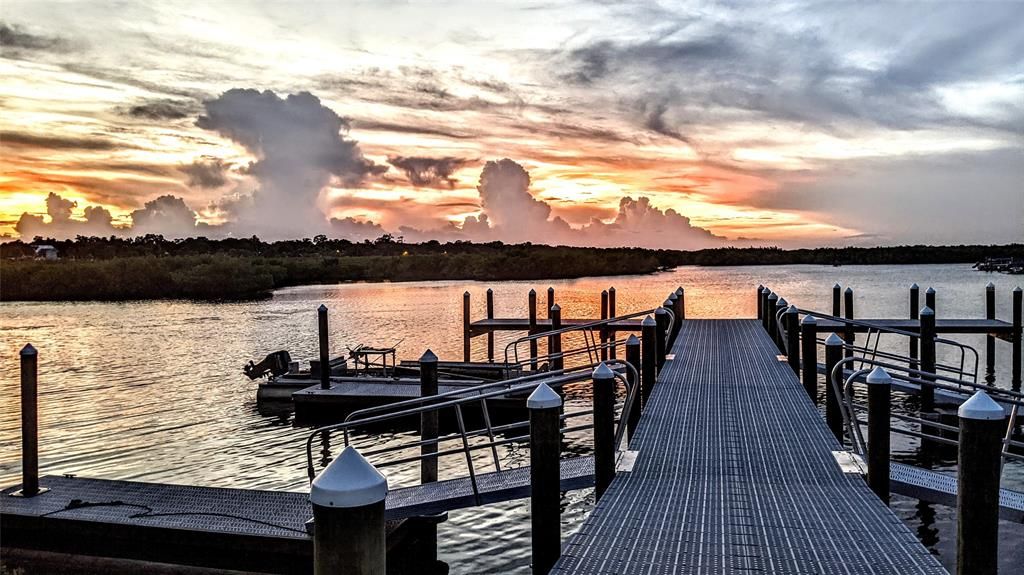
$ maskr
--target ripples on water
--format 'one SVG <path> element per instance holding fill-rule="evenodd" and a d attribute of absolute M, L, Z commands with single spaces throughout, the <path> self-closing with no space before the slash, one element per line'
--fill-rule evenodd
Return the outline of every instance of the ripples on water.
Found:
<path fill-rule="evenodd" d="M 1010 292 L 1017 278 L 975 272 L 965 265 L 937 266 L 802 266 L 711 268 L 688 267 L 653 275 L 536 282 L 431 282 L 298 287 L 278 291 L 271 300 L 241 303 L 139 302 L 117 303 L 3 303 L 0 327 L 0 484 L 19 482 L 18 349 L 30 341 L 40 352 L 41 468 L 47 474 L 71 473 L 92 477 L 262 489 L 307 490 L 303 444 L 309 430 L 293 426 L 290 414 L 261 414 L 255 402 L 255 385 L 241 374 L 241 365 L 277 349 L 288 349 L 296 360 L 316 357 L 316 306 L 325 302 L 330 309 L 331 339 L 334 355 L 356 344 L 391 345 L 400 340 L 399 359 L 417 359 L 428 346 L 443 359 L 461 359 L 462 292 L 471 292 L 474 319 L 485 316 L 484 290 L 494 288 L 496 316 L 526 316 L 527 290 L 535 288 L 543 308 L 548 285 L 553 285 L 564 317 L 599 317 L 600 290 L 615 285 L 619 314 L 655 307 L 675 286 L 685 286 L 688 318 L 755 316 L 754 286 L 762 282 L 802 307 L 829 311 L 832 283 L 855 288 L 857 317 L 907 317 L 909 284 L 936 287 L 938 317 L 984 317 L 984 284 L 996 283 L 998 317 L 1010 317 Z M 525 500 L 453 512 L 440 529 L 440 555 L 455 572 L 529 572 L 529 515 Z M 955 560 L 954 509 L 896 496 L 892 508 L 949 567 Z M 1024 562 L 1024 527 L 1001 523 L 1002 571 L 1009 572 Z M 563 534 L 574 531 L 594 504 L 591 489 L 567 494 L 563 500 Z M 997 385 L 1008 386 L 1010 345 L 997 341 Z M 894 435 L 894 458 L 916 461 L 916 443 Z M 387 468 L 392 486 L 416 483 L 416 468 Z M 1024 490 L 1024 469 L 1012 462 L 1004 475 L 1004 486 Z M 442 459 L 442 478 L 465 474 L 462 456 Z M 503 464 L 520 465 L 526 454 L 513 447 L 502 452 Z M 984 352 L 984 336 L 957 336 L 958 340 Z M 475 358 L 483 358 L 486 338 L 474 338 Z M 499 333 L 496 339 L 499 358 L 511 334 Z M 380 445 L 377 438 L 358 437 L 356 446 Z M 569 396 L 573 403 L 588 404 L 583 395 Z M 489 455 L 479 453 L 481 467 L 489 465 Z M 947 461 L 935 468 L 950 471 L 955 467 Z"/>

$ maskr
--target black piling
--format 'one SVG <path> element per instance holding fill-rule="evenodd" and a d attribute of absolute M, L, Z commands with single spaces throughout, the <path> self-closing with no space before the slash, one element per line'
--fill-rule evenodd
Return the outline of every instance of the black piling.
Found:
<path fill-rule="evenodd" d="M 868 445 L 867 450 L 868 484 L 880 499 L 888 505 L 890 498 L 890 430 L 891 390 L 892 379 L 882 367 L 876 367 L 866 378 L 868 399 Z"/>
<path fill-rule="evenodd" d="M 989 333 L 986 337 L 986 362 L 985 381 L 990 385 L 994 384 L 995 380 L 995 337 Z M 991 320 L 996 320 L 995 293 L 995 286 L 991 281 L 986 285 L 985 296 L 986 319 Z"/>
<path fill-rule="evenodd" d="M 630 441 L 635 437 L 635 431 L 639 421 L 641 410 L 641 402 L 642 400 L 639 387 L 640 383 L 641 357 L 641 348 L 640 339 L 633 334 L 630 334 L 625 343 L 625 360 L 633 369 L 626 369 L 627 382 L 630 384 L 631 389 L 636 389 L 634 402 L 627 420 L 627 425 Z"/>
<path fill-rule="evenodd" d="M 826 386 L 825 401 L 827 425 L 840 444 L 844 443 L 843 421 L 839 405 L 839 401 L 832 383 L 832 375 L 835 371 L 836 367 L 843 359 L 843 341 L 836 333 L 832 333 L 825 339 L 825 368 Z M 838 373 L 838 385 L 841 392 L 844 379 L 842 373 Z"/>
<path fill-rule="evenodd" d="M 426 443 L 437 439 L 439 431 L 438 411 L 422 411 L 420 424 L 421 430 L 421 441 L 425 443 L 421 444 L 421 483 L 427 483 L 437 481 L 438 475 L 438 458 L 429 456 L 437 453 L 437 443 Z M 421 392 L 421 398 L 438 395 L 438 358 L 429 348 L 421 357 L 419 361 Z"/>
<path fill-rule="evenodd" d="M 763 316 L 763 309 L 762 292 L 765 286 L 759 284 L 756 290 L 756 311 L 757 309 L 756 319 L 762 320 Z"/>
<path fill-rule="evenodd" d="M 558 394 L 542 382 L 527 400 L 530 423 L 531 528 L 533 573 L 541 575 L 548 573 L 560 557 L 561 549 L 560 524 L 560 412 L 562 401 Z"/>
<path fill-rule="evenodd" d="M 529 334 L 533 335 L 538 332 L 537 325 L 537 297 L 535 289 L 531 289 L 528 294 Z M 531 360 L 530 364 L 531 370 L 535 371 L 539 368 L 536 360 L 538 355 L 538 340 L 534 338 L 530 340 L 529 347 L 530 358 Z"/>
<path fill-rule="evenodd" d="M 593 423 L 595 478 L 595 497 L 598 502 L 615 476 L 615 454 L 616 448 L 614 444 L 615 394 L 615 374 L 603 361 L 594 371 L 592 375 L 593 385 Z"/>
<path fill-rule="evenodd" d="M 910 306 L 910 319 L 915 320 L 919 319 L 920 300 L 919 287 L 915 282 L 910 288 L 910 296 L 909 300 Z M 909 337 L 909 356 L 913 361 L 909 362 L 912 369 L 919 369 L 919 363 L 916 361 L 919 356 L 919 341 L 917 337 Z"/>
<path fill-rule="evenodd" d="M 641 393 L 642 405 L 646 407 L 650 394 L 655 386 L 657 374 L 657 333 L 658 329 L 657 322 L 652 316 L 647 315 L 642 322 L 641 344 L 642 348 L 641 369 Z"/>
<path fill-rule="evenodd" d="M 806 315 L 800 324 L 800 333 L 802 368 L 801 372 L 802 382 L 812 402 L 817 403 L 818 372 L 817 367 L 817 343 L 816 339 L 817 327 L 816 319 L 810 315 Z"/>
<path fill-rule="evenodd" d="M 465 362 L 471 362 L 471 317 L 470 294 L 467 290 L 463 295 L 463 356 Z"/>
<path fill-rule="evenodd" d="M 929 287 L 925 293 L 925 306 L 930 308 L 937 313 L 936 300 L 936 291 L 933 287 Z"/>
<path fill-rule="evenodd" d="M 326 306 L 322 304 L 318 309 L 319 360 L 319 376 L 321 389 L 330 389 L 330 362 L 328 332 L 328 310 Z"/>
<path fill-rule="evenodd" d="M 562 370 L 564 367 L 564 361 L 561 354 L 562 350 L 562 333 L 556 333 L 550 336 L 549 335 L 548 348 L 551 370 Z M 551 322 L 551 330 L 556 332 L 561 329 L 561 316 L 560 307 L 556 304 L 549 309 L 549 315 Z"/>
<path fill-rule="evenodd" d="M 609 297 L 609 317 L 613 318 L 617 317 L 616 304 L 616 290 L 613 286 L 608 289 Z M 609 357 L 616 360 L 617 356 L 616 331 L 610 331 L 611 345 L 609 352 Z"/>
<path fill-rule="evenodd" d="M 936 370 L 936 337 L 935 314 L 930 307 L 926 306 L 920 310 L 919 318 L 920 348 L 920 370 L 924 372 L 934 374 Z M 928 383 L 934 379 L 924 375 L 920 382 L 920 395 L 921 411 L 930 412 L 934 410 L 934 387 Z"/>
<path fill-rule="evenodd" d="M 26 344 L 20 352 L 21 414 L 22 466 L 22 482 L 21 489 L 15 494 L 24 497 L 32 497 L 46 490 L 39 487 L 38 454 L 38 354 L 35 348 L 30 344 Z"/>
<path fill-rule="evenodd" d="M 1013 325 L 1012 344 L 1011 385 L 1013 390 L 1018 392 L 1021 390 L 1022 378 L 1022 345 L 1024 338 L 1024 320 L 1022 320 L 1022 289 L 1018 286 L 1012 291 L 1012 327 Z"/>
<path fill-rule="evenodd" d="M 998 568 L 998 535 L 999 489 L 1001 470 L 1002 433 L 1005 429 L 1004 410 L 983 391 L 979 391 L 960 406 L 958 412 L 960 429 L 958 455 L 957 532 L 957 575 L 996 575 Z"/>
<path fill-rule="evenodd" d="M 799 315 L 798 308 L 794 305 L 790 305 L 785 313 L 783 317 L 784 318 L 787 341 L 787 360 L 794 372 L 799 378 L 801 366 L 800 332 Z"/>
<path fill-rule="evenodd" d="M 783 333 L 785 329 L 785 314 L 789 306 L 788 301 L 784 298 L 780 297 L 776 303 L 775 319 L 776 327 L 773 337 L 779 354 L 786 355 L 787 336 Z"/>
<path fill-rule="evenodd" d="M 602 361 L 608 361 L 608 352 L 607 345 L 609 340 L 607 327 L 602 325 L 599 330 L 599 339 L 601 347 L 600 357 Z M 609 294 L 607 290 L 603 290 L 601 293 L 601 319 L 606 321 L 609 317 Z"/>
<path fill-rule="evenodd" d="M 854 320 L 854 293 L 851 287 L 847 287 L 844 293 L 844 316 L 846 320 Z M 855 336 L 852 324 L 847 323 L 844 330 L 844 341 L 851 347 L 855 341 Z M 853 350 L 848 347 L 846 350 L 845 357 L 849 358 L 853 356 Z"/>
<path fill-rule="evenodd" d="M 494 309 L 493 290 L 489 288 L 486 292 L 486 315 L 487 319 L 494 319 Z M 487 361 L 493 363 L 494 359 L 494 331 L 492 329 L 487 331 Z"/>
<path fill-rule="evenodd" d="M 841 317 L 841 312 L 842 288 L 840 284 L 834 283 L 832 290 L 832 315 L 835 317 Z"/>
<path fill-rule="evenodd" d="M 667 349 L 667 331 L 669 327 L 670 319 L 669 312 L 663 307 L 659 307 L 655 312 L 654 317 L 657 327 L 655 336 L 657 360 L 656 364 L 659 372 L 664 364 L 666 359 Z"/>
<path fill-rule="evenodd" d="M 771 291 L 767 286 L 762 289 L 760 300 L 762 313 L 760 319 L 765 330 L 765 331 L 770 333 L 769 328 L 769 315 L 768 309 L 769 305 L 768 301 Z"/>
<path fill-rule="evenodd" d="M 546 304 L 547 302 L 546 308 L 548 311 L 548 319 L 551 319 L 550 311 L 555 304 L 555 291 L 553 287 L 549 287 L 547 290 L 547 299 Z"/>
<path fill-rule="evenodd" d="M 767 312 L 766 327 L 767 331 L 773 342 L 777 342 L 776 316 L 777 312 L 777 304 L 779 296 L 773 292 L 768 295 L 766 311 Z"/>

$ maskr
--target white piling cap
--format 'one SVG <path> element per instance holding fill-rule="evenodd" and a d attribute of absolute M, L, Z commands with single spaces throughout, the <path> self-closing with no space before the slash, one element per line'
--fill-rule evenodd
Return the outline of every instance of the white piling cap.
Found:
<path fill-rule="evenodd" d="M 780 299 L 779 298 L 779 296 L 775 293 L 773 292 L 769 294 L 768 299 L 771 300 L 774 298 L 776 300 Z"/>
<path fill-rule="evenodd" d="M 655 320 L 654 319 L 651 315 L 647 315 L 642 321 L 641 325 L 645 327 L 655 326 L 657 325 Z"/>
<path fill-rule="evenodd" d="M 958 416 L 963 419 L 984 420 L 1001 420 L 1005 418 L 1005 413 L 1002 407 L 988 396 L 984 391 L 980 390 L 959 407 L 958 412 Z"/>
<path fill-rule="evenodd" d="M 825 340 L 825 345 L 830 346 L 840 346 L 844 344 L 844 340 L 835 333 L 831 333 Z"/>
<path fill-rule="evenodd" d="M 615 377 L 614 371 L 607 366 L 605 362 L 601 362 L 594 370 L 592 374 L 592 379 L 611 379 Z"/>
<path fill-rule="evenodd" d="M 933 287 L 929 287 L 926 291 L 926 294 L 935 294 L 936 292 Z"/>
<path fill-rule="evenodd" d="M 920 310 L 919 314 L 923 316 L 926 315 L 930 315 L 928 316 L 934 315 L 934 310 L 927 306 L 923 306 Z"/>
<path fill-rule="evenodd" d="M 986 289 L 990 290 L 994 290 L 995 288 L 995 287 L 994 283 L 990 281 L 986 286 Z"/>
<path fill-rule="evenodd" d="M 560 407 L 562 404 L 562 398 L 550 388 L 547 384 L 542 382 L 536 388 L 527 399 L 527 407 L 530 409 L 544 409 Z"/>
<path fill-rule="evenodd" d="M 309 497 L 311 503 L 320 507 L 347 508 L 360 507 L 377 503 L 385 499 L 388 491 L 387 479 L 352 446 L 347 446 L 339 457 L 330 463 L 313 481 Z"/>
<path fill-rule="evenodd" d="M 806 315 L 801 321 L 801 325 L 816 325 L 817 321 L 814 317 L 810 315 Z"/>
<path fill-rule="evenodd" d="M 873 369 L 868 375 L 866 379 L 866 383 L 871 384 L 884 384 L 891 385 L 892 379 L 885 369 L 879 366 Z"/>
<path fill-rule="evenodd" d="M 919 288 L 918 284 L 917 283 L 913 283 L 910 287 L 911 290 L 918 290 Z"/>
<path fill-rule="evenodd" d="M 418 362 L 422 363 L 438 363 L 438 357 L 429 349 L 427 349 Z"/>
<path fill-rule="evenodd" d="M 638 345 L 640 342 L 639 338 L 634 334 L 630 334 L 625 343 L 627 345 Z"/>

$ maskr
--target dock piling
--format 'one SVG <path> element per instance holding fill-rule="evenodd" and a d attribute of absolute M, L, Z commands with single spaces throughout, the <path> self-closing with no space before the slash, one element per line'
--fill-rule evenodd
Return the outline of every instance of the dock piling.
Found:
<path fill-rule="evenodd" d="M 46 490 L 39 487 L 38 456 L 38 351 L 30 344 L 26 344 L 20 352 L 21 414 L 22 464 L 22 482 L 21 489 L 14 494 L 23 497 L 33 497 Z"/>
<path fill-rule="evenodd" d="M 471 362 L 471 316 L 470 295 L 469 291 L 465 291 L 463 295 L 463 357 L 465 362 Z"/>
<path fill-rule="evenodd" d="M 936 291 L 933 287 L 929 287 L 925 293 L 925 305 L 933 310 L 933 311 L 937 311 L 936 302 Z"/>
<path fill-rule="evenodd" d="M 760 319 L 766 332 L 770 333 L 769 326 L 768 299 L 771 291 L 768 287 L 764 287 L 761 292 L 760 301 L 760 306 L 762 311 Z"/>
<path fill-rule="evenodd" d="M 776 323 L 777 304 L 779 296 L 773 292 L 768 295 L 766 311 L 767 311 L 766 328 L 773 342 L 777 342 L 776 332 L 777 334 Z"/>
<path fill-rule="evenodd" d="M 1013 327 L 1012 344 L 1011 384 L 1012 390 L 1018 392 L 1021 390 L 1022 378 L 1022 340 L 1024 340 L 1024 321 L 1022 321 L 1022 290 L 1019 285 L 1012 291 L 1012 323 Z"/>
<path fill-rule="evenodd" d="M 843 341 L 836 333 L 832 333 L 825 339 L 825 366 L 826 388 L 825 401 L 826 421 L 827 425 L 842 446 L 844 442 L 843 421 L 839 406 L 839 399 L 836 395 L 832 383 L 832 375 L 836 368 L 843 358 Z M 843 378 L 840 372 L 839 388 L 842 389 Z"/>
<path fill-rule="evenodd" d="M 599 339 L 601 346 L 601 350 L 600 357 L 602 361 L 608 361 L 608 351 L 607 347 L 608 339 L 608 331 L 605 326 L 602 325 L 599 329 Z M 607 320 L 609 317 L 609 294 L 607 290 L 603 290 L 601 293 L 601 320 Z"/>
<path fill-rule="evenodd" d="M 920 300 L 919 287 L 915 282 L 910 288 L 910 319 L 914 320 L 919 319 Z M 909 337 L 909 357 L 913 360 L 918 360 L 919 341 L 917 337 Z M 911 361 L 909 366 L 913 369 L 918 369 L 919 365 L 918 361 Z"/>
<path fill-rule="evenodd" d="M 595 477 L 595 497 L 598 502 L 615 476 L 615 455 L 616 447 L 614 443 L 615 395 L 615 373 L 603 362 L 592 372 L 593 388 L 593 421 Z"/>
<path fill-rule="evenodd" d="M 685 302 L 685 292 L 682 287 L 678 287 L 674 294 L 676 296 L 675 303 L 676 307 L 674 310 L 677 320 L 673 332 L 673 343 L 677 338 L 682 326 L 682 322 L 686 319 Z"/>
<path fill-rule="evenodd" d="M 936 335 L 935 312 L 927 305 L 921 309 L 919 314 L 920 352 L 920 370 L 927 373 L 936 373 Z M 921 411 L 930 412 L 934 410 L 934 387 L 929 384 L 930 378 L 926 376 L 921 378 L 920 387 Z"/>
<path fill-rule="evenodd" d="M 990 332 L 986 337 L 986 364 L 985 381 L 990 385 L 994 384 L 995 380 L 995 338 Z M 986 286 L 985 294 L 986 312 L 986 319 L 991 320 L 996 320 L 995 295 L 995 285 L 990 281 Z"/>
<path fill-rule="evenodd" d="M 995 575 L 997 571 L 999 496 L 1001 464 L 1002 433 L 1005 429 L 1003 408 L 989 397 L 984 391 L 978 391 L 958 408 L 960 430 L 958 454 L 957 529 L 957 575 Z"/>
<path fill-rule="evenodd" d="M 421 483 L 427 483 L 437 481 L 438 475 L 438 462 L 437 457 L 426 457 L 437 453 L 437 444 L 427 442 L 437 439 L 439 431 L 438 411 L 423 411 L 421 415 L 421 439 L 424 443 L 421 447 L 421 455 L 425 457 L 421 461 Z M 438 394 L 438 358 L 429 348 L 419 360 L 421 391 L 421 397 L 433 396 Z"/>
<path fill-rule="evenodd" d="M 322 303 L 318 309 L 319 360 L 319 367 L 320 385 L 321 389 L 330 389 L 330 361 L 328 331 L 328 308 Z"/>
<path fill-rule="evenodd" d="M 314 574 L 319 575 L 386 575 L 385 501 L 388 490 L 387 481 L 355 448 L 349 446 L 314 479 L 309 495 L 314 517 Z"/>
<path fill-rule="evenodd" d="M 546 383 L 540 383 L 527 400 L 530 424 L 531 532 L 533 573 L 543 575 L 549 572 L 561 555 L 560 516 L 560 409 L 563 401 Z"/>
<path fill-rule="evenodd" d="M 654 317 L 656 324 L 656 332 L 655 336 L 657 360 L 656 363 L 659 372 L 664 364 L 666 358 L 667 348 L 667 332 L 669 325 L 669 315 L 665 307 L 659 307 L 655 312 Z"/>
<path fill-rule="evenodd" d="M 546 309 L 549 311 L 548 319 L 551 319 L 550 311 L 555 304 L 555 291 L 553 287 L 549 287 L 547 290 L 547 305 Z"/>
<path fill-rule="evenodd" d="M 549 336 L 548 348 L 548 353 L 550 357 L 551 370 L 560 370 L 564 368 L 564 362 L 561 354 L 562 348 L 562 335 L 558 333 Z M 549 315 L 551 322 L 551 331 L 557 331 L 561 329 L 561 314 L 559 305 L 555 304 L 549 310 Z"/>
<path fill-rule="evenodd" d="M 817 404 L 817 388 L 818 382 L 817 359 L 817 343 L 816 339 L 817 327 L 817 322 L 812 315 L 806 315 L 800 324 L 800 333 L 802 364 L 801 376 L 803 385 L 813 403 Z"/>
<path fill-rule="evenodd" d="M 537 333 L 537 297 L 535 289 L 531 289 L 528 294 L 528 308 L 529 334 L 533 335 Z M 531 339 L 529 343 L 530 362 L 531 370 L 536 371 L 538 367 L 536 359 L 538 355 L 538 344 L 537 339 Z"/>
<path fill-rule="evenodd" d="M 868 398 L 868 445 L 867 450 L 868 484 L 880 499 L 888 505 L 890 500 L 890 428 L 891 390 L 892 378 L 882 367 L 875 367 L 866 378 Z"/>
<path fill-rule="evenodd" d="M 841 309 L 842 287 L 838 282 L 833 285 L 832 292 L 832 315 L 835 317 L 841 317 Z"/>
<path fill-rule="evenodd" d="M 486 292 L 486 319 L 494 319 L 494 307 L 493 290 L 489 288 Z M 489 330 L 487 334 L 487 359 L 490 364 L 494 362 L 494 330 Z"/>
<path fill-rule="evenodd" d="M 851 287 L 847 287 L 844 293 L 844 315 L 845 319 L 854 320 L 854 292 Z M 844 341 L 851 347 L 855 342 L 855 336 L 852 324 L 847 323 L 844 332 Z M 845 357 L 849 358 L 853 357 L 853 350 L 848 347 L 845 353 Z"/>
<path fill-rule="evenodd" d="M 798 308 L 794 305 L 790 305 L 787 309 L 784 315 L 785 328 L 787 340 L 787 357 L 789 365 L 793 370 L 799 378 L 801 365 L 800 352 L 800 334 L 801 327 L 799 323 L 799 315 Z"/>
<path fill-rule="evenodd" d="M 779 354 L 786 355 L 786 337 L 781 333 L 786 327 L 784 314 L 788 311 L 789 303 L 785 298 L 780 297 L 776 303 L 775 320 L 777 324 L 773 333 L 773 338 L 776 344 Z"/>
<path fill-rule="evenodd" d="M 613 286 L 608 288 L 609 300 L 609 318 L 616 318 L 616 290 Z M 611 346 L 609 352 L 609 357 L 613 360 L 617 358 L 617 351 L 616 336 L 615 332 L 612 332 L 611 339 Z"/>
<path fill-rule="evenodd" d="M 641 391 L 642 405 L 646 407 L 652 390 L 656 382 L 657 372 L 657 321 L 649 314 L 642 321 L 641 343 L 642 347 L 641 370 Z"/>
<path fill-rule="evenodd" d="M 756 319 L 762 320 L 763 316 L 763 309 L 762 292 L 764 288 L 763 284 L 759 284 L 756 289 Z"/>
<path fill-rule="evenodd" d="M 630 385 L 632 389 L 636 389 L 634 403 L 631 411 L 627 420 L 627 427 L 630 442 L 635 435 L 635 431 L 638 424 L 641 411 L 641 405 L 640 388 L 636 387 L 640 384 L 641 357 L 640 340 L 635 334 L 630 334 L 625 343 L 625 361 L 634 369 L 627 369 L 626 372 L 627 381 Z"/>

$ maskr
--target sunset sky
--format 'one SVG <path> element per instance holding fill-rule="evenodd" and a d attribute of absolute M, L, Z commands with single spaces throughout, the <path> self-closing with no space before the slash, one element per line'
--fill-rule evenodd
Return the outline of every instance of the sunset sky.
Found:
<path fill-rule="evenodd" d="M 902 243 L 997 243 L 1024 242 L 1024 2 L 740 2 L 732 3 L 518 2 L 57 2 L 4 0 L 0 13 L 0 234 L 10 237 L 140 234 L 284 237 L 327 235 L 360 239 L 391 231 L 411 240 L 434 238 L 690 248 L 724 245 L 880 245 Z"/>

